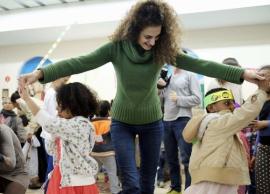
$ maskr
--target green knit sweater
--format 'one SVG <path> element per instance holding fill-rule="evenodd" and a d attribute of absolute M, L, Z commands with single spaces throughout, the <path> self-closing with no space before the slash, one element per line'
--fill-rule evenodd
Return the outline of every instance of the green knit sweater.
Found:
<path fill-rule="evenodd" d="M 109 42 L 88 55 L 61 61 L 42 69 L 44 75 L 43 84 L 65 76 L 80 73 L 97 68 L 111 61 L 114 67 L 117 79 L 117 90 L 112 109 L 112 118 L 128 124 L 133 124 L 137 125 L 151 123 L 162 118 L 161 106 L 157 91 L 157 80 L 162 66 L 155 64 L 153 60 L 152 51 L 144 51 L 137 45 L 135 45 L 128 41 L 122 41 L 118 42 Z M 179 55 L 176 60 L 176 66 L 182 69 L 202 74 L 207 76 L 214 77 L 236 83 L 242 83 L 241 76 L 244 70 L 240 68 L 224 65 L 213 62 L 193 58 L 183 54 Z"/>

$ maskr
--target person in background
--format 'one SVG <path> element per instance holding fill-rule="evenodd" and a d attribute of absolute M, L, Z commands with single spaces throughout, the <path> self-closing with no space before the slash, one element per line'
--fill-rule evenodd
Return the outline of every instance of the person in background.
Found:
<path fill-rule="evenodd" d="M 31 139 L 31 137 L 34 133 L 38 131 L 39 127 L 40 127 L 34 119 L 32 114 L 30 110 L 23 99 L 21 97 L 18 91 L 15 91 L 11 96 L 11 101 L 14 107 L 15 108 L 17 109 L 17 113 L 19 117 L 24 116 L 22 117 L 26 117 L 27 121 L 23 121 L 24 123 L 28 123 L 27 124 L 25 127 L 27 135 L 27 139 Z M 39 104 L 41 104 L 42 103 L 35 99 L 35 101 Z"/>
<path fill-rule="evenodd" d="M 256 142 L 257 134 L 258 132 L 251 126 L 253 125 L 249 125 L 243 129 L 240 134 L 243 134 L 244 136 L 243 140 L 244 138 L 243 144 L 245 140 L 246 141 L 248 145 L 249 165 L 249 169 L 251 184 L 249 185 L 247 185 L 246 189 L 248 194 L 256 194 L 255 174 L 255 168 L 256 150 Z"/>
<path fill-rule="evenodd" d="M 160 94 L 161 100 L 164 101 L 164 115 L 163 119 L 164 125 L 164 142 L 165 148 L 166 158 L 168 162 L 170 170 L 171 188 L 168 194 L 180 194 L 182 182 L 181 178 L 180 163 L 182 163 L 184 167 L 185 177 L 185 189 L 189 186 L 191 182 L 190 176 L 188 168 L 189 164 L 189 160 L 191 153 L 192 148 L 192 144 L 185 142 L 182 135 L 183 130 L 188 122 L 192 116 L 192 107 L 200 105 L 201 99 L 201 95 L 199 83 L 197 79 L 195 74 L 186 71 L 181 69 L 175 68 L 169 84 Z"/>
<path fill-rule="evenodd" d="M 270 189 L 270 159 L 269 161 L 270 155 L 270 98 L 268 98 L 266 102 L 265 102 L 261 111 L 258 117 L 258 120 L 255 120 L 250 123 L 250 126 L 254 128 L 256 130 L 258 130 L 258 138 L 257 136 L 258 141 L 256 154 L 255 165 L 255 174 L 256 190 L 256 194 L 262 194 L 269 193 Z M 266 76 L 270 76 L 270 65 L 267 65 L 262 68 L 263 71 Z"/>
<path fill-rule="evenodd" d="M 46 178 L 46 173 L 47 165 L 45 148 L 42 143 L 42 140 L 40 136 L 42 130 L 40 126 L 36 121 L 34 117 L 29 108 L 25 102 L 21 97 L 18 91 L 15 91 L 11 96 L 11 101 L 14 107 L 17 108 L 17 114 L 22 118 L 27 120 L 28 121 L 23 121 L 27 123 L 25 127 L 26 131 L 26 140 L 30 143 L 30 145 L 33 140 L 32 136 L 34 135 L 38 139 L 39 143 L 42 146 L 34 147 L 33 146 L 33 150 L 37 148 L 38 152 L 37 151 L 38 164 L 34 164 L 34 166 L 38 166 L 38 177 L 35 177 L 31 179 L 30 180 L 29 188 L 35 189 L 40 188 L 43 182 L 45 182 Z M 42 101 L 39 99 L 31 96 L 32 99 L 40 106 L 42 106 Z M 31 145 L 30 148 L 30 152 L 32 152 L 31 149 Z M 34 93 L 35 93 L 33 89 L 32 91 Z M 32 162 L 33 162 L 37 160 L 33 160 Z"/>
<path fill-rule="evenodd" d="M 98 105 L 96 97 L 86 86 L 77 82 L 64 85 L 57 90 L 56 98 L 58 114 L 60 118 L 56 118 L 40 108 L 30 97 L 26 88 L 26 87 L 20 85 L 21 96 L 23 98 L 38 122 L 44 130 L 51 134 L 51 140 L 47 139 L 45 140 L 47 153 L 53 156 L 55 163 L 51 178 L 50 178 L 46 194 L 59 194 L 63 193 L 86 194 L 99 194 L 98 189 L 95 183 L 95 178 L 98 168 L 97 162 L 90 156 L 90 154 L 94 145 L 95 132 L 93 126 L 88 119 L 88 116 L 96 113 Z"/>
<path fill-rule="evenodd" d="M 242 86 L 238 84 L 232 83 L 225 80 L 219 79 L 212 79 L 206 90 L 207 91 L 211 90 L 211 89 L 220 87 L 225 88 L 231 90 L 234 96 L 235 102 L 239 105 L 241 105 L 243 103 Z M 232 66 L 240 67 L 240 66 L 237 60 L 234 58 L 233 58 L 230 57 L 225 59 L 221 62 L 224 64 Z"/>
<path fill-rule="evenodd" d="M 11 128 L 17 136 L 20 141 L 22 148 L 26 140 L 26 131 L 23 125 L 22 119 L 16 115 L 16 114 L 13 110 L 14 107 L 10 100 L 3 102 L 3 108 L 1 111 L 2 116 L 3 114 L 5 124 Z"/>
<path fill-rule="evenodd" d="M 111 133 L 116 155 L 116 159 L 121 172 L 122 194 L 153 194 L 156 174 L 158 163 L 163 130 L 162 113 L 156 85 L 161 68 L 165 64 L 171 64 L 181 69 L 190 71 L 240 84 L 245 80 L 255 83 L 259 80 L 264 79 L 261 75 L 254 70 L 243 69 L 238 67 L 228 66 L 213 62 L 200 59 L 195 59 L 182 53 L 180 46 L 181 40 L 181 29 L 178 22 L 178 17 L 175 11 L 166 1 L 156 0 L 147 0 L 143 1 L 137 1 L 135 5 L 128 11 L 127 15 L 122 21 L 111 37 L 109 41 L 94 51 L 84 56 L 63 60 L 26 75 L 22 75 L 18 81 L 24 86 L 35 82 L 39 80 L 43 83 L 47 83 L 62 77 L 95 69 L 110 62 L 112 63 L 116 73 L 117 83 L 117 89 L 111 113 L 112 118 Z M 139 172 L 136 166 L 134 138 L 138 135 L 141 161 L 140 170 Z"/>
<path fill-rule="evenodd" d="M 12 129 L 4 124 L 0 124 L 0 192 L 6 194 L 25 194 L 28 187 L 29 181 L 29 177 L 28 177 L 24 158 L 20 142 L 15 134 Z"/>
<path fill-rule="evenodd" d="M 121 192 L 121 189 L 119 181 L 117 175 L 117 168 L 114 149 L 113 146 L 111 139 L 110 128 L 111 121 L 110 116 L 110 111 L 111 107 L 109 102 L 105 100 L 103 100 L 99 102 L 99 107 L 97 116 L 92 119 L 91 121 L 95 128 L 96 136 L 96 141 L 95 145 L 91 154 L 100 164 L 104 166 L 109 178 L 110 188 L 111 193 L 113 194 L 117 194 Z"/>

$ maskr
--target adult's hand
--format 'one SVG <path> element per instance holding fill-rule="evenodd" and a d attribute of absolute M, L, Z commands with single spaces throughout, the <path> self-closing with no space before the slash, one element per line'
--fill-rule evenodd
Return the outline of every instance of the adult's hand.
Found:
<path fill-rule="evenodd" d="M 249 82 L 253 83 L 258 84 L 259 81 L 265 80 L 264 74 L 260 72 L 256 71 L 258 70 L 249 69 L 245 69 L 244 73 L 243 74 L 243 79 Z"/>
<path fill-rule="evenodd" d="M 171 91 L 169 94 L 169 99 L 175 102 L 176 102 L 178 97 L 176 92 L 175 91 Z"/>
<path fill-rule="evenodd" d="M 43 72 L 41 70 L 37 70 L 33 72 L 28 74 L 22 75 L 19 79 L 19 85 L 23 87 L 24 87 L 37 81 L 42 78 L 43 78 Z"/>

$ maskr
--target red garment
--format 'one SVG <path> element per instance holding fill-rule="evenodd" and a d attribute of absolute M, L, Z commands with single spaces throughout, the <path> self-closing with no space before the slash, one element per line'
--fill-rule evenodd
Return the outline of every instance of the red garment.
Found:
<path fill-rule="evenodd" d="M 48 189 L 46 193 L 47 194 L 99 194 L 98 188 L 96 185 L 96 184 L 80 186 L 60 187 L 61 175 L 59 164 L 61 150 L 60 147 L 60 140 L 58 139 L 56 140 L 57 148 L 57 163 L 54 167 L 52 175 L 49 181 Z"/>
<path fill-rule="evenodd" d="M 249 164 L 251 159 L 250 159 L 249 144 L 245 135 L 241 130 L 239 133 L 239 136 L 243 144 L 243 146 L 246 152 L 246 156 L 248 161 Z M 240 194 L 245 194 L 246 192 L 246 185 L 240 185 L 238 188 L 237 193 Z"/>

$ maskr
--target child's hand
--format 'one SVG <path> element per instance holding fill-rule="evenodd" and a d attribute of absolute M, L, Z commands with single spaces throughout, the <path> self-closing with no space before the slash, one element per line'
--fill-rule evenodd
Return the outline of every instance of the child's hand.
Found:
<path fill-rule="evenodd" d="M 23 86 L 24 87 L 37 81 L 39 81 L 37 80 L 43 78 L 43 72 L 41 70 L 37 70 L 31 73 L 20 76 L 19 80 L 19 84 Z"/>
<path fill-rule="evenodd" d="M 249 168 L 252 172 L 254 170 L 255 164 L 255 160 L 256 160 L 255 156 L 252 156 L 252 157 L 249 164 Z"/>
<path fill-rule="evenodd" d="M 19 87 L 19 93 L 22 99 L 26 100 L 30 98 L 30 97 L 27 86 L 24 86 L 20 84 Z"/>
<path fill-rule="evenodd" d="M 253 121 L 252 121 L 250 125 L 252 125 L 252 126 L 255 131 L 265 128 L 269 126 L 269 121 L 267 120 L 258 121 L 260 120 L 255 120 Z"/>

